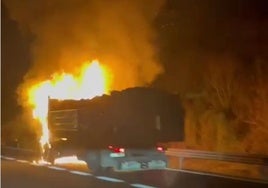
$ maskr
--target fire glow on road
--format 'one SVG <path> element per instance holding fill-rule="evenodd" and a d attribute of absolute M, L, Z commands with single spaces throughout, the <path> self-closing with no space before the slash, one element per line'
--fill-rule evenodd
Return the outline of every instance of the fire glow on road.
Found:
<path fill-rule="evenodd" d="M 54 163 L 57 165 L 58 163 L 58 165 L 61 164 L 79 164 L 83 165 L 82 164 L 86 165 L 86 162 L 78 159 L 77 156 L 66 156 L 68 157 L 63 157 L 55 159 Z"/>

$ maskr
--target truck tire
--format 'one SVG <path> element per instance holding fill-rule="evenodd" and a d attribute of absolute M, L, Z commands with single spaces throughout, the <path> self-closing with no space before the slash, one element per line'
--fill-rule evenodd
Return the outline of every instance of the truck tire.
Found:
<path fill-rule="evenodd" d="M 93 174 L 97 174 L 101 173 L 102 169 L 100 166 L 100 164 L 98 164 L 98 161 L 89 161 L 91 162 L 87 162 L 88 168 L 91 170 Z"/>
<path fill-rule="evenodd" d="M 50 162 L 53 166 L 55 164 L 55 160 L 56 158 L 57 152 L 53 150 L 52 149 L 49 153 L 48 158 L 48 162 Z"/>
<path fill-rule="evenodd" d="M 102 167 L 103 169 L 102 168 L 102 173 L 108 174 L 109 175 L 113 175 L 115 172 L 114 167 Z"/>
<path fill-rule="evenodd" d="M 52 164 L 53 165 L 54 165 L 56 157 L 57 157 L 58 153 L 55 149 L 51 148 L 45 148 L 45 150 L 43 154 L 43 156 L 44 160 Z"/>
<path fill-rule="evenodd" d="M 101 166 L 100 153 L 97 151 L 91 151 L 87 153 L 86 161 L 88 168 L 93 172 L 91 173 L 97 174 L 102 173 L 103 169 Z"/>

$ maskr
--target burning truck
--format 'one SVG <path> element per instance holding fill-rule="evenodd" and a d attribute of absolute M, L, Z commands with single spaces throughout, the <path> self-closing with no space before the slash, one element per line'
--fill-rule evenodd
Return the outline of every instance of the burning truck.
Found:
<path fill-rule="evenodd" d="M 173 141 L 182 141 L 184 137 L 184 112 L 178 96 L 155 89 L 139 87 L 125 89 L 122 91 L 114 91 L 109 95 L 104 95 L 96 97 L 92 99 L 70 100 L 65 100 L 49 99 L 48 114 L 48 127 L 50 131 L 50 145 L 45 152 L 45 159 L 53 163 L 56 158 L 71 155 L 77 155 L 80 160 L 84 160 L 93 172 L 97 172 L 110 169 L 119 170 L 126 170 L 159 169 L 167 167 L 168 161 L 163 149 L 157 144 Z"/>

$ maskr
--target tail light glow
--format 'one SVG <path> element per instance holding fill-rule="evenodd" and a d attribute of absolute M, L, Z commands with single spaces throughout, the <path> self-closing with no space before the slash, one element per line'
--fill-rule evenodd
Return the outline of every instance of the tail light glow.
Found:
<path fill-rule="evenodd" d="M 119 148 L 119 152 L 124 153 L 125 151 L 125 149 L 123 148 Z"/>
<path fill-rule="evenodd" d="M 164 152 L 164 148 L 162 147 L 157 147 L 157 150 L 161 152 Z"/>
<path fill-rule="evenodd" d="M 107 147 L 113 152 L 116 153 L 124 153 L 125 151 L 125 149 L 123 148 L 118 147 L 114 147 L 110 145 L 110 146 Z"/>

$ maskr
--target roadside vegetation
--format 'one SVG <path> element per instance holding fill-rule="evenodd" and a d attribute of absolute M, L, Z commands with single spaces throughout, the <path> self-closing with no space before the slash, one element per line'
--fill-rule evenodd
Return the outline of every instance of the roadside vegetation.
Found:
<path fill-rule="evenodd" d="M 259 60 L 252 64 L 240 63 L 229 58 L 222 58 L 221 61 L 213 59 L 221 63 L 209 62 L 203 72 L 202 83 L 203 86 L 199 93 L 185 92 L 182 97 L 186 111 L 185 136 L 186 146 L 189 148 L 222 152 L 248 153 L 261 154 L 268 154 L 268 123 L 267 119 L 268 107 L 268 75 L 267 77 L 268 67 L 266 62 Z"/>

